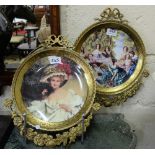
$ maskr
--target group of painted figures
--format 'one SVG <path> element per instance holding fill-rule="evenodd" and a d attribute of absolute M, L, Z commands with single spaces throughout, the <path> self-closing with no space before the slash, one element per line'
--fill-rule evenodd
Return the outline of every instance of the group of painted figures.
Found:
<path fill-rule="evenodd" d="M 94 73 L 97 83 L 105 87 L 114 87 L 119 85 L 123 83 L 127 80 L 129 79 L 129 78 L 133 73 L 136 67 L 138 60 L 138 58 L 134 50 L 128 50 L 130 49 L 126 46 L 125 45 L 122 49 L 122 54 L 120 58 L 118 60 L 114 55 L 114 53 L 109 46 L 106 46 L 104 50 L 102 52 L 101 50 L 101 46 L 100 44 L 96 44 L 96 49 L 94 50 L 90 53 L 86 52 L 84 48 L 81 49 L 81 54 L 92 67 L 94 69 Z"/>

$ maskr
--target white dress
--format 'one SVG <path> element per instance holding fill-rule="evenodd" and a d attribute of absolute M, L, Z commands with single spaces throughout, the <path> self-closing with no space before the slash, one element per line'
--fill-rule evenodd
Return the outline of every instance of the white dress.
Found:
<path fill-rule="evenodd" d="M 42 100 L 40 101 L 36 100 L 32 102 L 31 101 L 31 106 L 28 107 L 28 110 L 35 116 L 40 119 L 45 120 L 43 121 L 55 122 L 59 122 L 67 120 L 72 117 L 79 112 L 83 104 L 83 101 L 81 96 L 77 95 L 74 91 L 70 89 L 65 97 L 62 93 L 62 98 L 58 100 L 54 100 L 49 103 L 47 99 Z M 61 104 L 65 104 L 70 107 L 71 111 L 72 112 L 67 112 L 63 109 L 58 106 Z"/>
<path fill-rule="evenodd" d="M 100 53 L 102 52 L 97 49 L 95 49 L 92 53 L 94 57 L 95 61 L 99 61 L 98 60 L 100 57 L 102 53 Z"/>

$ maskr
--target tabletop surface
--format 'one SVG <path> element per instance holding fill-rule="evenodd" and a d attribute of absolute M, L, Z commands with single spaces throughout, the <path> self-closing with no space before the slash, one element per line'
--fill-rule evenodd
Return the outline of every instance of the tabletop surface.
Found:
<path fill-rule="evenodd" d="M 135 148 L 136 146 L 137 141 L 136 136 L 132 131 L 129 125 L 129 124 L 124 121 L 124 115 L 122 114 L 105 114 L 99 113 L 101 114 L 96 114 L 91 122 L 89 128 L 88 126 L 87 132 L 84 133 L 84 140 L 85 141 L 81 142 L 81 137 L 77 138 L 75 143 L 72 143 L 66 146 L 61 145 L 54 148 L 56 148 L 61 149 L 59 148 L 78 149 L 124 149 Z M 4 148 L 6 149 L 17 148 L 30 149 L 49 148 L 51 147 L 41 147 L 37 146 L 33 143 L 30 141 L 25 141 L 25 138 L 19 134 L 19 131 L 15 128 L 12 133 Z"/>

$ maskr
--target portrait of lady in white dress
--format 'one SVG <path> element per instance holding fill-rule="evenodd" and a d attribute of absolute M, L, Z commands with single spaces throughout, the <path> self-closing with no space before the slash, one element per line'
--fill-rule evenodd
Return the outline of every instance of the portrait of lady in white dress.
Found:
<path fill-rule="evenodd" d="M 27 104 L 27 108 L 29 111 L 31 113 L 36 117 L 42 120 L 50 122 L 61 122 L 69 119 L 77 114 L 81 109 L 85 101 L 86 97 L 87 88 L 86 86 L 86 82 L 84 78 L 83 73 L 78 66 L 78 65 L 73 62 L 64 59 L 61 63 L 42 65 L 44 67 L 40 67 L 39 73 L 36 78 L 37 83 L 31 85 L 34 85 L 30 87 L 30 83 L 26 84 L 23 84 L 22 92 L 25 99 Z M 34 93 L 33 97 L 30 97 L 30 93 L 25 93 L 25 88 L 28 89 L 32 88 L 31 93 Z M 28 74 L 24 77 L 29 77 L 30 79 L 30 73 L 26 73 Z M 66 61 L 67 63 L 63 62 Z"/>

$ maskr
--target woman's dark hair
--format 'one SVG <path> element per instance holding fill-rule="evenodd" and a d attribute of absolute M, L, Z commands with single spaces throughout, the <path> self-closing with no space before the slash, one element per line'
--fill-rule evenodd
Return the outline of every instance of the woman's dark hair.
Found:
<path fill-rule="evenodd" d="M 83 53 L 84 55 L 85 51 L 84 47 L 81 47 L 81 53 Z"/>
<path fill-rule="evenodd" d="M 110 57 L 114 58 L 112 57 L 114 57 L 111 50 L 110 46 L 106 46 L 104 50 L 105 53 L 103 53 L 101 54 L 107 58 Z M 106 48 L 108 48 L 108 51 L 111 51 L 109 55 L 109 53 L 107 53 Z"/>
<path fill-rule="evenodd" d="M 135 52 L 133 51 L 128 52 L 134 55 L 133 56 L 135 55 Z"/>
<path fill-rule="evenodd" d="M 39 82 L 37 83 L 36 83 L 32 85 L 30 85 L 26 84 L 22 85 L 22 96 L 23 96 L 25 101 L 28 102 L 26 101 L 41 100 L 43 99 L 43 97 L 47 96 L 54 91 L 49 85 L 48 83 Z M 45 95 L 42 94 L 43 90 L 47 89 L 45 90 L 47 90 L 47 94 L 46 92 Z"/>
<path fill-rule="evenodd" d="M 42 96 L 46 97 L 44 96 L 48 96 L 55 91 L 54 90 L 48 83 L 47 87 L 42 90 L 43 91 L 45 89 L 48 91 Z"/>
<path fill-rule="evenodd" d="M 113 64 L 118 61 L 116 59 L 112 59 L 112 62 Z"/>
<path fill-rule="evenodd" d="M 106 46 L 105 49 L 105 53 L 106 51 L 106 49 L 107 47 L 109 52 L 111 50 L 110 46 Z"/>
<path fill-rule="evenodd" d="M 123 51 L 124 51 L 125 47 L 128 52 L 128 48 L 129 47 L 125 46 L 123 47 Z"/>
<path fill-rule="evenodd" d="M 101 49 L 101 44 L 97 44 L 96 43 L 96 47 L 97 49 L 97 45 L 99 45 L 99 49 Z"/>
<path fill-rule="evenodd" d="M 60 87 L 64 86 L 68 80 L 64 80 L 60 85 Z"/>

